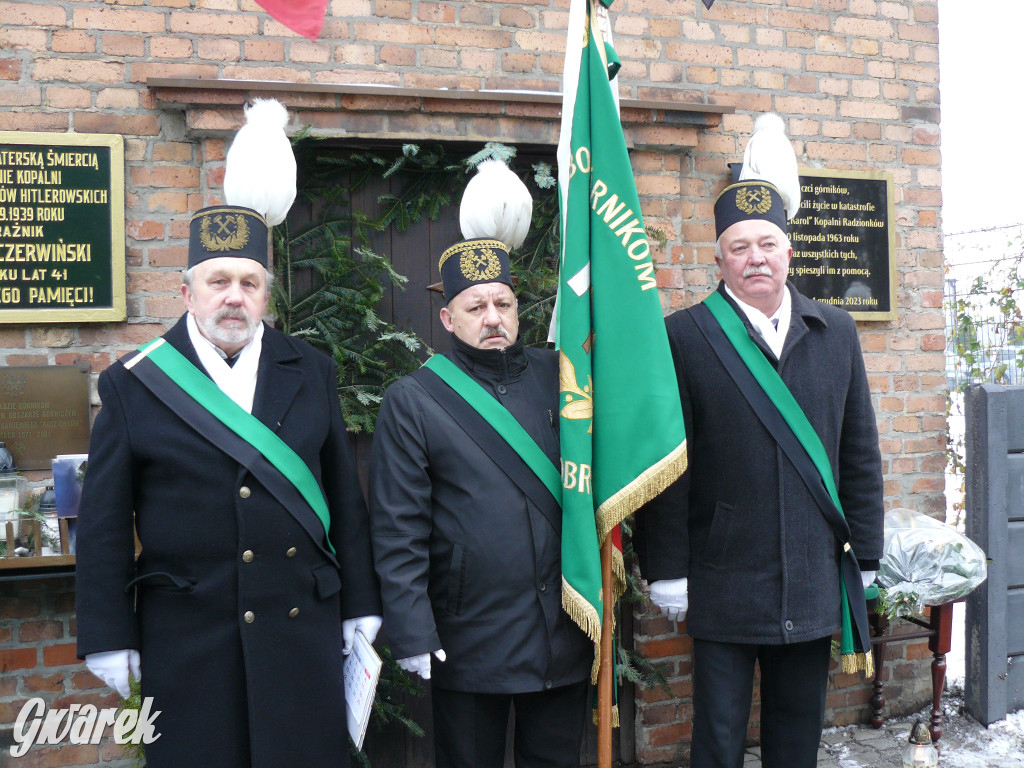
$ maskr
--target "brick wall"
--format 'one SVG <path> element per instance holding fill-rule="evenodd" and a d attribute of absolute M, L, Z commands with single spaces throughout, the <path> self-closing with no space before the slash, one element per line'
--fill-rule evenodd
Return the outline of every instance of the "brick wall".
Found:
<path fill-rule="evenodd" d="M 152 78 L 262 80 L 299 85 L 272 93 L 292 108 L 295 126 L 310 124 L 318 136 L 419 140 L 451 137 L 551 144 L 557 132 L 557 107 L 526 102 L 483 105 L 439 100 L 330 93 L 329 86 L 355 83 L 413 88 L 559 90 L 568 0 L 429 2 L 422 0 L 331 0 L 321 38 L 314 43 L 294 35 L 249 0 L 129 0 L 46 2 L 0 1 L 0 130 L 121 133 L 125 136 L 127 323 L 0 326 L 0 365 L 72 364 L 85 359 L 97 374 L 124 352 L 159 333 L 180 314 L 179 273 L 185 260 L 186 214 L 218 199 L 226 142 L 239 123 L 241 103 L 254 89 L 179 90 L 147 85 Z M 667 236 L 657 277 L 666 311 L 691 305 L 714 287 L 712 200 L 728 179 L 725 163 L 739 159 L 757 113 L 772 109 L 784 117 L 801 165 L 829 169 L 888 171 L 894 178 L 899 319 L 859 324 L 881 438 L 887 503 L 939 515 L 943 511 L 944 391 L 937 0 L 718 0 L 710 12 L 697 0 L 620 0 L 612 7 L 622 94 L 630 98 L 733 107 L 734 112 L 687 121 L 670 119 L 663 112 L 638 110 L 628 118 L 633 163 L 646 221 Z M 689 725 L 689 644 L 661 618 L 644 614 L 636 642 L 669 665 L 676 700 L 649 691 L 638 698 L 637 759 L 649 763 L 684 758 Z M 922 642 L 892 645 L 887 696 L 894 711 L 918 708 L 929 697 Z M 865 720 L 868 687 L 836 674 L 829 696 L 831 723 Z M 20 620 L 2 614 L 0 653 L 21 657 Z M 26 674 L 3 674 L 0 707 L 30 694 Z M 5 584 L 4 600 L 43 600 L 38 582 Z M 72 618 L 63 616 L 60 637 L 37 641 L 58 648 L 73 641 Z M 61 696 L 76 691 L 74 674 L 59 683 Z M 56 667 L 42 678 L 69 673 L 75 667 Z"/>
<path fill-rule="evenodd" d="M 96 744 L 72 744 L 66 739 L 61 745 L 34 745 L 22 758 L 11 758 L 9 749 L 13 742 L 13 724 L 26 703 L 32 698 L 42 698 L 48 710 L 90 704 L 98 708 L 116 707 L 119 699 L 77 661 L 75 642 L 75 598 L 73 576 L 0 582 L 0 766 L 9 765 L 19 768 L 47 768 L 51 766 L 76 766 L 102 764 L 111 768 L 128 768 L 129 763 L 109 737 Z"/>

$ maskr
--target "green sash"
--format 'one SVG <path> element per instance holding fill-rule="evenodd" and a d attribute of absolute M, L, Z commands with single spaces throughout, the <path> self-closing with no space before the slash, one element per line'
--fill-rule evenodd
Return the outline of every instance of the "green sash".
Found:
<path fill-rule="evenodd" d="M 327 545 L 334 552 L 334 548 L 329 538 L 330 517 L 326 500 L 316 479 L 306 463 L 275 433 L 258 419 L 243 409 L 222 391 L 217 385 L 163 338 L 159 338 L 139 348 L 139 354 L 125 364 L 127 369 L 146 359 L 150 360 L 185 393 L 232 431 L 255 448 L 285 478 L 292 483 L 312 509 L 323 526 Z"/>
<path fill-rule="evenodd" d="M 726 337 L 758 384 L 776 408 L 812 463 L 839 517 L 836 524 L 845 528 L 846 537 L 839 536 L 844 548 L 840 579 L 842 629 L 840 641 L 844 673 L 863 668 L 868 675 L 873 674 L 870 643 L 867 637 L 867 619 L 864 607 L 851 608 L 850 590 L 859 590 L 863 595 L 863 588 L 859 581 L 859 569 L 848 540 L 849 532 L 843 517 L 843 512 L 829 459 L 818 435 L 781 377 L 750 337 L 740 317 L 717 290 L 702 302 L 720 326 Z M 822 511 L 829 517 L 828 510 L 823 507 Z M 812 496 L 816 490 L 811 486 Z"/>
<path fill-rule="evenodd" d="M 492 396 L 475 380 L 444 355 L 434 354 L 424 365 L 445 382 L 475 410 L 511 447 L 542 482 L 561 507 L 562 483 L 559 471 L 535 441 L 518 422 L 513 415 Z"/>

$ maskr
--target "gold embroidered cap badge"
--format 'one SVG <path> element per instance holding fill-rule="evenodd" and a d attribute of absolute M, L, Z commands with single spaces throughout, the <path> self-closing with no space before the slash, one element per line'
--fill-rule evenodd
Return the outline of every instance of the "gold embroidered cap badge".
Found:
<path fill-rule="evenodd" d="M 501 272 L 501 264 L 495 251 L 490 248 L 485 247 L 478 250 L 468 250 L 462 253 L 460 260 L 460 268 L 463 275 L 466 279 L 475 282 L 490 281 L 499 276 Z"/>
<path fill-rule="evenodd" d="M 744 213 L 749 214 L 765 214 L 771 209 L 772 203 L 771 196 L 768 189 L 764 187 L 752 187 L 737 190 L 735 205 L 738 209 Z"/>
<path fill-rule="evenodd" d="M 203 216 L 200 222 L 200 240 L 204 248 L 212 252 L 241 251 L 247 244 L 250 237 L 250 230 L 244 214 L 211 213 Z"/>

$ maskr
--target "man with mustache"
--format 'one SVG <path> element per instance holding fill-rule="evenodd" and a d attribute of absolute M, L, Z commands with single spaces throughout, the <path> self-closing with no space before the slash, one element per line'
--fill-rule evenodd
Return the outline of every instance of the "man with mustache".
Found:
<path fill-rule="evenodd" d="M 579 763 L 593 646 L 561 607 L 560 506 L 515 445 L 516 436 L 531 444 L 537 460 L 556 472 L 559 462 L 557 353 L 523 346 L 505 243 L 493 238 L 478 238 L 457 243 L 443 253 L 439 263 L 446 303 L 439 318 L 451 335 L 451 350 L 388 388 L 377 422 L 370 476 L 370 501 L 374 552 L 384 605 L 384 631 L 399 664 L 431 681 L 435 764 L 439 768 L 501 768 L 510 708 L 515 712 L 516 766 L 575 768 Z"/>
<path fill-rule="evenodd" d="M 228 205 L 199 210 L 191 219 L 188 264 L 181 290 L 187 312 L 164 336 L 114 364 L 98 377 L 102 408 L 93 428 L 77 538 L 78 652 L 90 670 L 123 696 L 129 696 L 129 672 L 141 680 L 142 697 L 153 697 L 155 741 L 146 746 L 146 764 L 154 768 L 201 764 L 220 767 L 349 765 L 342 664 L 358 630 L 372 642 L 381 623 L 379 593 L 371 555 L 368 518 L 339 404 L 335 365 L 329 356 L 262 323 L 272 280 L 267 267 L 268 225 L 260 212 Z M 135 531 L 143 547 L 136 563 Z"/>
<path fill-rule="evenodd" d="M 855 323 L 846 311 L 802 296 L 787 279 L 792 250 L 784 228 L 799 206 L 796 164 L 789 147 L 792 178 L 775 183 L 753 175 L 728 186 L 715 201 L 716 259 L 723 280 L 706 301 L 666 319 L 683 409 L 690 462 L 686 475 L 637 514 L 636 547 L 653 602 L 673 621 L 684 622 L 693 642 L 693 724 L 690 763 L 693 768 L 738 768 L 742 765 L 756 664 L 760 669 L 760 755 L 765 768 L 815 768 L 823 721 L 833 633 L 841 628 L 843 593 L 865 621 L 863 587 L 872 581 L 882 550 L 883 486 L 875 417 Z M 818 449 L 842 504 L 832 514 L 815 490 L 827 484 L 802 451 L 803 440 L 793 445 L 775 419 L 791 406 L 777 388 L 767 398 L 760 382 L 776 382 L 789 392 L 819 441 Z M 850 654 L 845 663 L 867 663 L 863 655 Z"/>

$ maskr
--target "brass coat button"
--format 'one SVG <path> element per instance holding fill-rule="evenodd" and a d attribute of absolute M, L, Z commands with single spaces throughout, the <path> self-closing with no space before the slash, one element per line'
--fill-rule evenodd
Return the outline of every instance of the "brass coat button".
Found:
<path fill-rule="evenodd" d="M 250 489 L 246 486 L 241 486 L 239 490 L 239 494 L 241 498 L 246 499 L 250 497 L 251 493 Z"/>
<path fill-rule="evenodd" d="M 296 617 L 299 613 L 299 609 L 298 607 L 294 607 L 289 611 L 288 615 L 292 618 Z"/>
<path fill-rule="evenodd" d="M 297 550 L 296 547 L 290 547 L 286 552 L 286 557 L 290 558 L 295 556 L 297 554 Z"/>
<path fill-rule="evenodd" d="M 246 611 L 243 616 L 245 622 L 250 624 L 254 622 L 255 618 L 255 614 L 251 611 Z"/>
<path fill-rule="evenodd" d="M 244 562 L 249 563 L 253 561 L 254 557 L 254 553 L 250 550 L 247 550 L 243 553 L 242 558 Z"/>

